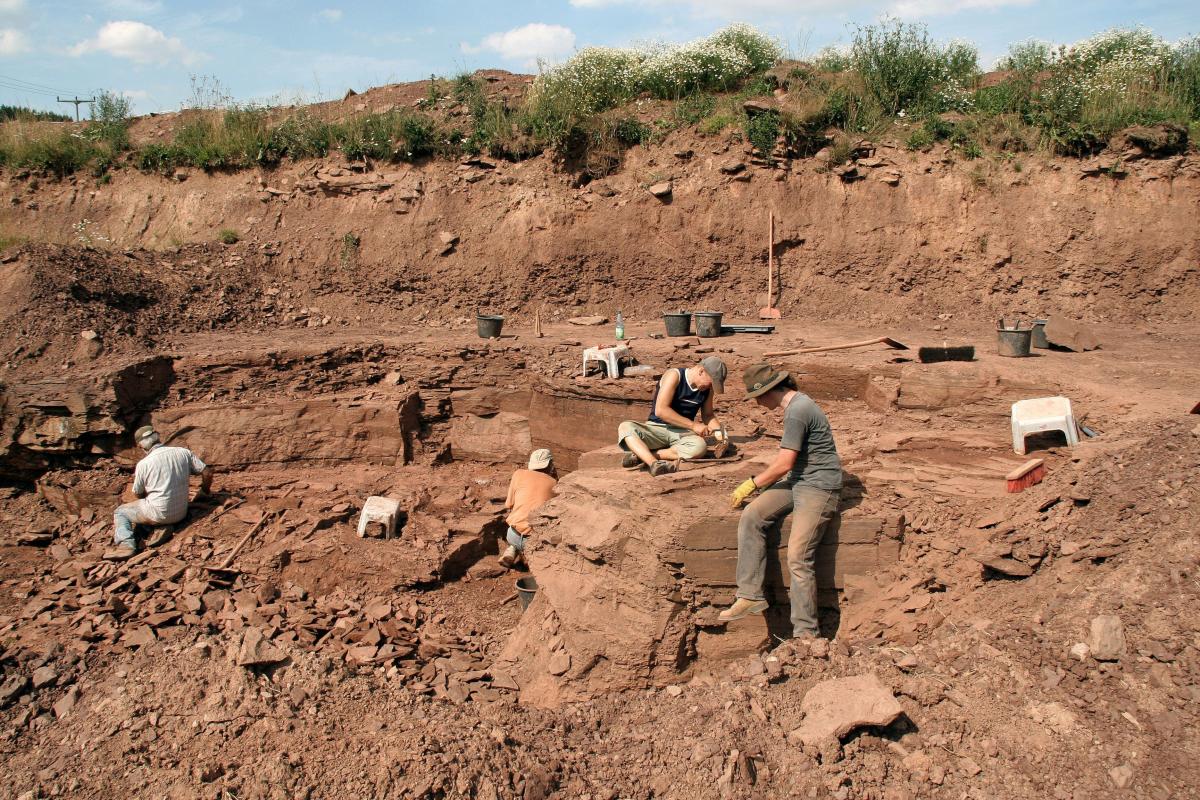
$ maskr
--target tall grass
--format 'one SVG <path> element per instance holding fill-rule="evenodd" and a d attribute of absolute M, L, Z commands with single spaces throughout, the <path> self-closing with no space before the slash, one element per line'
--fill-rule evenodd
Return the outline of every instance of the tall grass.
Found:
<path fill-rule="evenodd" d="M 217 171 L 274 166 L 288 159 L 322 158 L 336 151 L 357 162 L 404 162 L 467 153 L 517 160 L 549 151 L 566 167 L 597 177 L 618 168 L 627 148 L 655 141 L 682 127 L 694 126 L 701 135 L 741 136 L 769 160 L 780 135 L 794 155 L 810 155 L 831 142 L 881 135 L 894 127 L 910 147 L 923 148 L 942 140 L 967 159 L 992 150 L 1023 152 L 1041 146 L 1062 154 L 1083 155 L 1102 149 L 1117 130 L 1136 124 L 1177 123 L 1194 136 L 1200 128 L 1200 37 L 1172 44 L 1141 28 L 1113 30 L 1068 47 L 1033 41 L 1016 43 L 998 65 L 1004 72 L 980 87 L 977 52 L 969 43 L 936 41 L 921 24 L 887 20 L 857 28 L 848 47 L 823 49 L 812 60 L 773 71 L 782 53 L 777 41 L 747 26 L 732 26 L 685 45 L 585 49 L 558 67 L 542 70 L 523 98 L 496 97 L 475 75 L 429 80 L 427 97 L 415 108 L 329 120 L 313 109 L 288 113 L 261 106 L 237 106 L 215 78 L 193 80 L 193 110 L 183 113 L 171 140 L 131 149 L 128 140 L 128 102 L 106 92 L 87 126 L 9 122 L 0 127 L 0 163 L 61 176 L 90 167 L 97 173 L 125 160 L 145 170 L 166 172 L 185 166 Z M 744 100 L 768 97 L 779 84 L 787 90 L 787 100 L 777 112 L 747 115 Z M 448 97 L 463 105 L 469 113 L 457 117 L 440 115 Z"/>

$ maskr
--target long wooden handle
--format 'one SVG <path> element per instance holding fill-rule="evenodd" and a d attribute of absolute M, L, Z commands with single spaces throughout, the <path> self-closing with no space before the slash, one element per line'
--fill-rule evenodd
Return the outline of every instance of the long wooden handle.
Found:
<path fill-rule="evenodd" d="M 873 339 L 858 342 L 811 348 L 797 349 L 764 353 L 764 357 L 777 357 L 821 352 L 854 348 L 884 343 L 888 337 L 880 337 Z"/>
<path fill-rule="evenodd" d="M 226 569 L 231 565 L 238 554 L 252 537 L 267 521 L 275 516 L 275 512 L 264 512 L 257 523 L 251 528 L 235 546 L 226 558 L 220 564 L 220 569 Z"/>
<path fill-rule="evenodd" d="M 773 261 L 774 225 L 773 212 L 769 212 L 769 229 L 768 252 L 768 293 L 766 306 L 769 308 L 773 307 L 773 272 L 774 274 Z"/>

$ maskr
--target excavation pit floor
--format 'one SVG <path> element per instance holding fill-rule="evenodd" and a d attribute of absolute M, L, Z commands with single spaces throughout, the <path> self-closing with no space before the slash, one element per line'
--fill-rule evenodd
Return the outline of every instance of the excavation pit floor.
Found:
<path fill-rule="evenodd" d="M 607 342 L 608 329 L 549 324 L 540 340 L 518 322 L 500 340 L 480 341 L 467 320 L 449 326 L 202 334 L 159 343 L 170 376 L 135 352 L 112 352 L 60 375 L 13 367 L 2 377 L 34 421 L 69 418 L 78 438 L 45 432 L 20 453 L 20 475 L 40 474 L 40 485 L 13 479 L 1 498 L 2 756 L 13 786 L 52 796 L 239 796 L 706 797 L 718 781 L 734 796 L 873 796 L 1067 797 L 1108 790 L 1128 767 L 1145 797 L 1192 796 L 1200 687 L 1200 629 L 1196 629 L 1196 465 L 1197 336 L 1189 326 L 1117 331 L 1096 352 L 1042 352 L 1024 361 L 996 356 L 990 326 L 885 331 L 914 349 L 874 348 L 776 358 L 828 412 L 847 471 L 841 538 L 830 545 L 820 644 L 787 642 L 781 574 L 773 585 L 772 614 L 717 630 L 709 617 L 732 597 L 727 493 L 777 447 L 778 421 L 740 397 L 738 375 L 765 352 L 865 338 L 875 331 L 783 320 L 772 337 L 651 339 L 660 322 L 628 322 L 636 358 L 661 370 L 717 353 L 730 365 L 729 389 L 717 409 L 737 438 L 742 461 L 690 467 L 663 482 L 618 470 L 613 446 L 617 421 L 644 416 L 653 381 L 579 376 L 579 350 Z M 145 417 L 219 467 L 215 497 L 198 504 L 170 543 L 124 566 L 99 561 L 112 527 L 108 515 L 135 462 L 122 431 Z M 495 567 L 508 476 L 533 446 L 557 452 L 563 480 L 530 553 L 530 572 L 546 586 L 523 616 L 511 573 Z M 905 715 L 823 749 L 797 743 L 805 691 L 826 679 L 872 672 L 896 692 Z M 1047 480 L 1021 494 L 1006 494 L 1002 475 L 1025 459 L 1012 453 L 1007 411 L 1014 400 L 1063 393 L 1098 438 L 1029 453 L 1046 460 Z M 396 540 L 356 537 L 357 509 L 373 493 L 400 499 L 406 519 Z M 1124 652 L 1111 662 L 1071 656 L 1102 614 L 1123 622 Z M 918 365 L 918 344 L 975 343 L 977 362 Z M 209 570 L 262 518 L 268 520 L 225 573 Z M 1049 777 L 1084 760 L 1090 767 L 1064 795 Z M 671 507 L 687 509 L 686 525 L 659 528 Z M 117 373 L 138 386 L 104 395 Z M 865 558 L 875 567 L 837 569 L 837 560 Z"/>

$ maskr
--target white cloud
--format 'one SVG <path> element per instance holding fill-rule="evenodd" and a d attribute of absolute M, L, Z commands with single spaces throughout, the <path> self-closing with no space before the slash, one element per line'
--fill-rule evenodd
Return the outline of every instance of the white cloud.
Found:
<path fill-rule="evenodd" d="M 339 22 L 343 19 L 343 12 L 341 9 L 333 8 L 327 8 L 318 11 L 316 16 L 321 20 L 334 23 Z"/>
<path fill-rule="evenodd" d="M 28 40 L 24 33 L 18 30 L 10 28 L 0 29 L 0 56 L 13 56 L 28 52 L 30 48 Z"/>
<path fill-rule="evenodd" d="M 0 14 L 9 15 L 15 15 L 24 12 L 26 5 L 25 0 L 0 0 Z"/>
<path fill-rule="evenodd" d="M 551 59 L 568 54 L 575 48 L 576 36 L 572 30 L 564 26 L 541 23 L 531 23 L 508 31 L 489 34 L 476 47 L 463 42 L 461 49 L 465 53 L 493 52 L 510 61 L 520 61 L 527 65 L 535 64 L 538 58 Z"/>
<path fill-rule="evenodd" d="M 684 7 L 697 17 L 735 17 L 740 18 L 757 13 L 772 12 L 809 12 L 858 5 L 871 4 L 860 0 L 808 0 L 802 3 L 795 0 L 570 0 L 571 5 L 580 8 L 602 8 L 623 5 L 664 8 L 673 7 Z"/>
<path fill-rule="evenodd" d="M 900 0 L 891 7 L 892 13 L 902 17 L 921 17 L 952 14 L 967 10 L 989 10 L 1013 6 L 1026 6 L 1031 5 L 1037 0 Z"/>
<path fill-rule="evenodd" d="M 157 0 L 105 0 L 104 5 L 111 10 L 119 13 L 141 15 L 157 13 L 162 10 L 162 3 Z"/>
<path fill-rule="evenodd" d="M 103 52 L 115 57 L 128 59 L 138 63 L 165 63 L 176 60 L 189 65 L 201 59 L 201 55 L 187 48 L 179 38 L 169 37 L 161 31 L 143 23 L 129 20 L 107 22 L 93 38 L 79 43 L 71 49 L 72 55 L 79 56 L 92 52 Z"/>

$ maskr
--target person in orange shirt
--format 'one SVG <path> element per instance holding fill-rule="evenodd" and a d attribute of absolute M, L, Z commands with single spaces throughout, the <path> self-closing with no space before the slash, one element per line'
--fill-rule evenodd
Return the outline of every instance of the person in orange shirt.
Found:
<path fill-rule="evenodd" d="M 510 511 L 505 521 L 508 525 L 507 538 L 508 546 L 499 558 L 499 563 L 506 568 L 511 568 L 524 561 L 523 553 L 526 539 L 532 531 L 528 521 L 530 513 L 553 496 L 557 478 L 550 449 L 537 449 L 530 455 L 527 469 L 518 469 L 512 476 L 505 505 Z"/>

